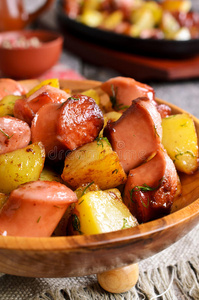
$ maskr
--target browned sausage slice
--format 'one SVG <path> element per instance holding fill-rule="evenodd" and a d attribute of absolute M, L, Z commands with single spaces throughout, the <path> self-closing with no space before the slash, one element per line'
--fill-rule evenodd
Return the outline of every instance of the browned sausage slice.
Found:
<path fill-rule="evenodd" d="M 133 100 L 139 97 L 147 97 L 151 100 L 155 100 L 155 93 L 153 88 L 145 84 L 139 82 L 133 79 L 134 78 L 123 77 L 117 76 L 119 77 L 112 78 L 105 82 L 101 84 L 101 89 L 107 93 L 112 99 L 112 102 L 115 109 L 119 110 L 131 105 L 132 101 Z"/>
<path fill-rule="evenodd" d="M 103 114 L 93 99 L 87 96 L 77 95 L 69 98 L 64 104 L 57 103 L 52 103 L 44 105 L 43 107 L 39 109 L 32 122 L 31 128 L 32 138 L 32 142 L 37 142 L 42 141 L 45 147 L 47 157 L 51 159 L 62 159 L 65 152 L 64 150 L 72 150 L 94 140 L 98 135 L 103 126 Z"/>
<path fill-rule="evenodd" d="M 77 196 L 73 191 L 61 183 L 52 181 L 37 181 L 33 182 L 27 183 L 12 191 L 7 201 L 0 212 L 0 230 L 1 234 L 11 236 L 38 237 L 46 237 L 51 236 L 55 228 L 70 204 L 77 201 Z"/>
<path fill-rule="evenodd" d="M 104 124 L 103 114 L 94 100 L 90 97 L 83 95 L 73 95 L 72 97 L 68 98 L 67 102 L 60 108 L 60 117 L 58 121 L 58 138 L 68 149 L 73 150 L 85 144 L 93 141 L 98 135 Z"/>
<path fill-rule="evenodd" d="M 29 143 L 31 138 L 31 133 L 30 128 L 26 122 L 20 120 L 13 117 L 7 116 L 3 117 L 0 117 L 0 154 L 1 154 L 13 151 L 22 148 L 26 147 Z"/>
<path fill-rule="evenodd" d="M 148 159 L 156 153 L 160 146 L 162 136 L 161 117 L 152 101 L 147 98 L 138 98 L 132 102 L 132 104 L 123 114 L 117 121 L 112 123 L 108 123 L 104 130 L 104 134 L 109 140 L 112 146 L 114 151 L 116 151 L 119 157 L 121 163 L 126 173 L 130 170 L 136 167 Z"/>
<path fill-rule="evenodd" d="M 142 165 L 130 171 L 128 177 L 127 182 L 125 186 L 124 199 L 123 197 L 124 202 L 130 210 L 133 215 L 137 218 L 140 223 L 148 221 L 162 216 L 169 213 L 177 190 L 178 182 L 178 176 L 173 162 L 168 155 L 164 149 L 160 148 L 155 157 L 154 157 L 149 161 Z"/>
<path fill-rule="evenodd" d="M 26 91 L 24 87 L 18 82 L 12 79 L 7 78 L 4 78 L 0 79 L 0 99 L 7 95 L 15 95 L 20 96 L 26 93 Z"/>

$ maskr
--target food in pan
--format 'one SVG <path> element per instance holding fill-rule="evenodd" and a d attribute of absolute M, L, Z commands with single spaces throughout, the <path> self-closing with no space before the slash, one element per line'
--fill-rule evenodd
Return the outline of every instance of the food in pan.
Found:
<path fill-rule="evenodd" d="M 170 213 L 173 205 L 181 193 L 181 184 L 178 172 L 190 174 L 198 171 L 198 141 L 193 119 L 187 114 L 172 115 L 169 106 L 165 104 L 160 104 L 156 101 L 155 92 L 152 88 L 131 78 L 121 77 L 116 77 L 99 84 L 98 88 L 78 91 L 78 81 L 75 89 L 61 89 L 57 79 L 44 81 L 28 90 L 22 84 L 9 79 L 1 79 L 0 86 L 0 154 L 0 235 L 17 236 L 42 236 L 77 234 L 93 234 L 129 228 L 161 217 Z"/>
<path fill-rule="evenodd" d="M 190 0 L 166 0 L 154 1 L 136 0 L 128 1 L 122 0 L 120 1 L 114 0 L 63 0 L 63 8 L 67 16 L 87 26 L 115 32 L 115 33 L 127 35 L 135 38 L 148 39 L 188 40 L 191 39 L 195 39 L 199 37 L 199 14 L 196 12 L 191 10 L 192 5 Z"/>

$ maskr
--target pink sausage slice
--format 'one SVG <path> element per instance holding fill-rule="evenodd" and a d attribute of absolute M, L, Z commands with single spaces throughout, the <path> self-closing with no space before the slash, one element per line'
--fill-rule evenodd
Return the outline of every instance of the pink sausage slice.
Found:
<path fill-rule="evenodd" d="M 24 87 L 18 82 L 14 80 L 7 78 L 4 78 L 0 79 L 0 99 L 7 95 L 15 95 L 20 96 L 26 93 L 26 91 Z"/>
<path fill-rule="evenodd" d="M 151 160 L 140 166 L 130 171 L 128 177 L 127 182 L 125 186 L 124 196 L 123 200 L 133 215 L 137 218 L 139 223 L 146 222 L 153 219 L 157 218 L 169 213 L 177 190 L 178 180 L 178 176 L 174 165 L 172 160 L 171 160 L 164 149 L 160 149 L 155 156 Z"/>
<path fill-rule="evenodd" d="M 25 98 L 21 98 L 16 100 L 13 111 L 14 116 L 19 119 L 24 121 L 30 125 L 32 120 L 33 119 L 35 114 L 34 113 L 28 104 L 27 100 Z"/>
<path fill-rule="evenodd" d="M 32 120 L 39 109 L 46 104 L 51 103 L 62 103 L 66 101 L 70 95 L 64 91 L 53 87 L 49 85 L 44 85 L 46 86 L 43 86 L 30 96 L 29 98 L 25 99 L 18 99 L 15 104 L 14 109 L 14 116 L 20 119 L 25 121 L 30 125 Z"/>
<path fill-rule="evenodd" d="M 112 146 L 114 151 L 116 151 L 119 157 L 121 163 L 126 173 L 127 173 L 132 169 L 138 166 L 144 162 L 156 153 L 160 146 L 162 136 L 161 117 L 152 101 L 147 98 L 138 98 L 132 102 L 132 104 L 123 114 L 116 122 L 108 123 L 104 130 L 104 134 L 109 140 Z"/>
<path fill-rule="evenodd" d="M 112 99 L 113 107 L 118 110 L 122 109 L 127 106 L 127 107 L 131 105 L 132 101 L 133 100 L 139 97 L 146 97 L 150 99 L 151 100 L 155 100 L 155 93 L 152 87 L 134 80 L 133 78 L 123 77 L 117 76 L 119 77 L 112 78 L 105 82 L 101 84 L 101 89 L 107 93 Z"/>
<path fill-rule="evenodd" d="M 50 103 L 62 103 L 66 101 L 71 95 L 60 89 L 53 87 L 49 85 L 44 85 L 46 86 L 43 86 L 29 97 L 27 100 L 28 104 L 33 112 L 34 112 L 34 114 L 44 105 Z"/>
<path fill-rule="evenodd" d="M 31 128 L 32 136 L 32 142 L 40 141 L 44 144 L 46 152 L 48 158 L 61 160 L 65 150 L 72 150 L 94 140 L 98 135 L 103 126 L 103 114 L 93 99 L 87 96 L 79 95 L 71 97 L 63 104 L 55 103 L 47 104 L 40 109 L 35 116 L 32 122 Z"/>
<path fill-rule="evenodd" d="M 1 154 L 13 151 L 22 148 L 26 147 L 29 143 L 31 138 L 31 133 L 30 128 L 27 123 L 18 119 L 13 117 L 6 116 L 4 117 L 0 117 L 0 154 Z"/>
<path fill-rule="evenodd" d="M 12 191 L 7 201 L 0 212 L 0 230 L 1 234 L 11 236 L 36 237 L 50 237 L 63 215 L 69 205 L 77 201 L 77 196 L 73 191 L 61 183 L 52 181 L 36 181 L 27 183 Z"/>
<path fill-rule="evenodd" d="M 60 103 L 49 103 L 39 109 L 32 121 L 31 126 L 31 131 L 32 141 L 33 143 L 37 141 L 37 142 L 41 141 L 45 148 L 46 157 L 50 159 L 51 160 L 58 160 L 63 159 L 65 147 L 62 144 L 58 139 L 57 136 L 57 122 L 59 118 L 60 112 Z"/>

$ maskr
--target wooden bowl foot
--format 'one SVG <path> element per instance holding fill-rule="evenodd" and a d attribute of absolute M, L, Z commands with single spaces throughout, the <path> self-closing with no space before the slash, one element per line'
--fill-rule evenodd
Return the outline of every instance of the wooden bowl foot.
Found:
<path fill-rule="evenodd" d="M 97 278 L 98 282 L 103 289 L 109 292 L 114 293 L 121 293 L 125 292 L 129 290 L 137 283 L 139 276 L 139 267 L 137 263 L 136 263 L 124 267 L 115 269 L 98 274 L 97 273 Z"/>

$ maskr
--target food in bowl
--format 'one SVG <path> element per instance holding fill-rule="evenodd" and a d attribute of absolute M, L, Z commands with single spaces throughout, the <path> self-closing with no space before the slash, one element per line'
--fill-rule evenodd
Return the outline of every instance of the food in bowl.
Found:
<path fill-rule="evenodd" d="M 58 60 L 60 56 L 62 48 L 63 42 L 63 37 L 59 34 L 55 32 L 48 31 L 42 30 L 23 30 L 21 31 L 12 31 L 4 32 L 0 33 L 0 68 L 2 76 L 9 78 L 20 79 L 36 78 L 36 77 L 40 76 L 52 67 Z"/>
<path fill-rule="evenodd" d="M 4 150 L 0 156 L 0 197 L 1 201 L 0 222 L 1 235 L 28 236 L 42 236 L 77 234 L 93 234 L 119 230 L 136 226 L 141 223 L 156 219 L 170 213 L 175 202 L 181 193 L 181 185 L 178 171 L 191 175 L 198 170 L 198 140 L 192 117 L 187 114 L 172 115 L 170 109 L 166 104 L 157 104 L 154 90 L 149 86 L 136 81 L 132 78 L 116 77 L 102 83 L 95 89 L 80 91 L 71 89 L 61 90 L 57 79 L 51 79 L 42 82 L 25 92 L 21 96 L 11 95 L 4 96 L 0 102 L 0 136 Z M 26 144 L 16 145 L 15 140 L 16 135 L 18 142 L 25 136 L 24 128 L 29 128 L 27 135 Z M 8 79 L 4 79 L 4 88 L 9 90 Z M 15 133 L 16 123 L 20 130 Z M 173 137 L 171 127 L 175 133 Z"/>
<path fill-rule="evenodd" d="M 192 4 L 190 0 L 173 0 L 151 1 L 140 0 L 130 1 L 102 0 L 104 1 L 88 0 L 74 0 L 65 0 L 63 6 L 64 11 L 68 17 L 88 26 L 101 29 L 115 32 L 115 33 L 127 35 L 135 38 L 148 39 L 188 40 L 191 39 L 197 39 L 199 36 L 199 14 L 196 12 L 191 10 Z"/>
<path fill-rule="evenodd" d="M 36 37 L 26 38 L 25 36 L 21 36 L 16 39 L 5 39 L 2 41 L 0 46 L 3 48 L 10 49 L 16 48 L 19 49 L 34 48 L 38 48 L 42 44 L 40 40 Z"/>

